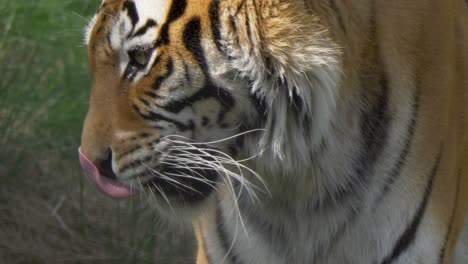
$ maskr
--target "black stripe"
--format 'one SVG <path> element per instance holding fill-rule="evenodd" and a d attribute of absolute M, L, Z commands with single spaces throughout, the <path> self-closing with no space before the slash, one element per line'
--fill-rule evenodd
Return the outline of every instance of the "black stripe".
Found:
<path fill-rule="evenodd" d="M 213 0 L 210 5 L 209 12 L 211 24 L 211 28 L 214 39 L 214 41 L 219 51 L 223 52 L 221 44 L 221 38 L 220 27 L 221 27 L 219 19 L 219 0 Z"/>
<path fill-rule="evenodd" d="M 361 121 L 361 131 L 363 138 L 363 142 L 361 153 L 358 159 L 358 165 L 355 169 L 353 176 L 354 182 L 349 183 L 347 189 L 343 188 L 341 193 L 334 197 L 334 202 L 343 203 L 349 196 L 358 192 L 362 185 L 367 186 L 369 179 L 373 172 L 377 159 L 385 147 L 388 136 L 388 127 L 391 121 L 388 111 L 389 84 L 386 77 L 382 76 L 379 83 L 380 89 L 380 94 L 377 101 L 369 112 L 363 114 Z M 339 242 L 348 229 L 354 222 L 362 209 L 362 205 L 356 205 L 353 209 L 330 237 L 328 245 L 321 250 L 318 253 L 325 256 L 330 254 L 335 245 Z"/>
<path fill-rule="evenodd" d="M 206 85 L 205 87 L 190 97 L 177 99 L 176 101 L 170 102 L 165 105 L 160 107 L 169 112 L 178 113 L 185 108 L 192 105 L 194 102 L 211 98 L 219 99 L 222 104 L 223 108 L 230 110 L 235 104 L 234 99 L 230 93 L 224 89 L 214 86 L 210 85 Z"/>
<path fill-rule="evenodd" d="M 170 10 L 167 17 L 167 22 L 165 23 L 169 24 L 175 21 L 181 17 L 185 12 L 187 5 L 187 0 L 173 0 L 171 6 Z"/>
<path fill-rule="evenodd" d="M 183 33 L 183 42 L 186 49 L 191 52 L 197 62 L 201 68 L 202 72 L 208 81 L 210 77 L 209 74 L 209 69 L 207 61 L 206 63 L 206 58 L 204 54 L 203 48 L 201 44 L 201 21 L 199 17 L 195 17 L 189 21 L 185 26 Z"/>
<path fill-rule="evenodd" d="M 350 175 L 346 177 L 347 182 L 339 186 L 333 191 L 329 192 L 322 201 L 318 201 L 315 205 L 315 209 L 322 209 L 342 203 L 352 195 L 359 195 L 359 190 L 369 184 L 370 177 L 375 163 L 380 155 L 386 143 L 388 136 L 388 129 L 390 122 L 390 117 L 388 114 L 388 94 L 389 92 L 388 81 L 383 75 L 380 81 L 381 92 L 376 102 L 371 109 L 363 112 L 361 119 L 361 134 L 362 136 L 361 149 L 354 168 Z"/>
<path fill-rule="evenodd" d="M 264 97 L 263 99 L 261 96 L 262 95 L 257 94 L 253 93 L 255 94 L 250 94 L 249 98 L 255 108 L 257 113 L 258 113 L 261 118 L 262 122 L 265 122 L 267 117 L 268 112 L 267 111 L 267 104 Z M 249 88 L 250 87 L 254 84 L 249 84 Z M 251 89 L 250 89 L 251 91 L 253 90 Z"/>
<path fill-rule="evenodd" d="M 226 257 L 229 262 L 233 264 L 240 263 L 234 251 L 234 245 L 233 247 L 234 240 L 230 239 L 226 229 L 225 228 L 225 223 L 223 218 L 221 206 L 219 202 L 218 202 L 216 210 L 216 231 L 218 234 L 219 240 L 220 238 L 221 245 L 225 253 Z"/>
<path fill-rule="evenodd" d="M 410 224 L 406 228 L 402 234 L 396 242 L 390 255 L 384 258 L 380 263 L 383 264 L 388 264 L 398 259 L 398 258 L 405 250 L 409 248 L 416 238 L 417 232 L 426 208 L 432 191 L 433 185 L 433 181 L 436 173 L 437 173 L 442 154 L 442 147 L 439 151 L 438 155 L 430 173 L 428 181 L 425 190 L 423 198 L 419 205 L 413 218 Z"/>
<path fill-rule="evenodd" d="M 155 185 L 157 186 L 167 194 L 171 196 L 176 196 L 179 201 L 189 206 L 204 200 L 211 194 L 214 188 L 209 182 L 216 182 L 219 175 L 215 169 L 209 168 L 201 168 L 195 163 L 188 162 L 183 164 L 188 168 L 182 168 L 168 164 L 153 169 L 158 170 L 161 174 L 178 180 L 179 184 L 166 180 L 160 177 L 155 177 L 142 185 L 151 187 Z M 169 153 L 174 156 L 186 155 L 185 151 L 182 153 L 169 147 L 169 150 L 165 150 L 164 153 Z M 193 156 L 200 156 L 203 154 L 199 151 L 193 150 L 189 150 Z M 190 177 L 183 177 L 185 175 Z M 182 177 L 176 176 L 181 175 Z"/>
<path fill-rule="evenodd" d="M 97 28 L 95 33 L 91 35 L 100 35 L 101 32 L 103 28 L 103 26 L 101 26 Z"/>
<path fill-rule="evenodd" d="M 217 122 L 220 127 L 225 128 L 228 126 L 223 122 L 225 119 L 226 114 L 234 107 L 235 103 L 235 101 L 232 95 L 224 89 L 211 85 L 211 88 L 208 88 L 208 90 L 217 91 L 216 97 L 221 103 L 222 109 L 219 113 L 217 118 Z"/>
<path fill-rule="evenodd" d="M 201 123 L 203 127 L 205 127 L 210 123 L 210 119 L 208 117 L 204 116 L 202 117 L 202 121 Z"/>
<path fill-rule="evenodd" d="M 169 118 L 157 113 L 151 111 L 147 114 L 143 115 L 143 118 L 148 119 L 146 120 L 158 121 L 160 120 L 172 123 L 177 126 L 178 129 L 183 132 L 194 129 L 194 125 L 193 122 L 189 122 L 188 124 L 185 124 L 181 122 Z"/>
<path fill-rule="evenodd" d="M 144 95 L 149 97 L 153 99 L 154 100 L 160 99 L 163 98 L 163 97 L 159 95 L 154 91 L 146 91 L 145 90 Z"/>
<path fill-rule="evenodd" d="M 169 24 L 163 24 L 160 31 L 159 36 L 155 44 L 155 46 L 156 48 L 161 46 L 164 45 L 168 45 L 170 44 L 169 31 Z"/>
<path fill-rule="evenodd" d="M 259 127 L 265 123 L 267 118 L 268 113 L 267 108 L 267 103 L 265 99 L 261 94 L 253 92 L 251 92 L 249 97 L 252 104 L 255 108 L 257 113 L 259 114 L 258 123 L 256 124 Z M 253 85 L 254 85 L 253 81 L 249 80 L 249 86 L 248 84 L 249 90 L 249 91 L 253 91 Z"/>
<path fill-rule="evenodd" d="M 166 67 L 166 72 L 164 75 L 158 76 L 152 86 L 153 89 L 158 90 L 161 86 L 164 80 L 165 80 L 171 76 L 173 74 L 174 70 L 174 66 L 173 59 L 170 57 L 167 62 Z"/>
<path fill-rule="evenodd" d="M 241 0 L 243 1 L 239 2 L 236 8 L 235 15 L 238 16 L 240 12 L 245 6 L 247 0 Z"/>
<path fill-rule="evenodd" d="M 130 1 L 125 1 L 123 5 L 123 11 L 125 11 L 126 10 L 129 17 L 130 17 L 133 27 L 135 27 L 139 20 L 138 12 L 134 3 Z"/>
<path fill-rule="evenodd" d="M 203 49 L 201 45 L 201 21 L 199 17 L 195 17 L 186 24 L 183 33 L 183 41 L 185 48 L 191 52 L 202 69 L 205 73 L 209 70 L 204 54 Z"/>
<path fill-rule="evenodd" d="M 440 250 L 438 263 L 443 264 L 443 262 L 445 258 L 446 250 L 449 238 L 450 234 L 451 236 L 453 226 L 453 222 L 455 218 L 455 213 L 458 206 L 458 197 L 459 199 L 460 186 L 461 170 L 459 170 L 457 177 L 456 185 L 456 189 L 454 201 L 454 204 L 451 215 L 449 219 L 449 223 L 445 236 L 443 244 Z"/>
<path fill-rule="evenodd" d="M 144 147 L 143 146 L 138 144 L 135 145 L 135 146 L 118 155 L 116 155 L 113 157 L 117 160 L 119 160 L 134 153 Z M 150 134 L 146 133 L 142 133 L 137 136 L 132 137 L 130 140 L 133 141 L 144 139 L 150 137 Z M 159 139 L 153 140 L 155 141 L 150 142 L 148 146 L 151 147 L 152 147 L 152 145 L 157 143 L 161 140 Z"/>
<path fill-rule="evenodd" d="M 249 46 L 249 50 L 250 54 L 252 52 L 252 48 L 255 44 L 252 37 L 253 34 L 252 31 L 250 18 L 247 7 L 246 9 L 244 4 L 245 20 L 245 25 L 247 33 L 247 36 L 249 41 L 250 42 L 245 45 Z"/>
<path fill-rule="evenodd" d="M 186 24 L 183 33 L 183 40 L 185 48 L 190 51 L 199 65 L 205 77 L 206 82 L 204 88 L 191 97 L 183 99 L 180 99 L 163 107 L 168 111 L 174 112 L 176 113 L 180 111 L 184 108 L 192 104 L 196 101 L 208 98 L 218 98 L 223 104 L 223 111 L 220 112 L 218 119 L 218 123 L 222 124 L 225 114 L 235 105 L 235 101 L 232 95 L 224 89 L 216 86 L 210 82 L 209 69 L 204 53 L 203 48 L 201 45 L 201 21 L 199 17 L 195 17 Z"/>
<path fill-rule="evenodd" d="M 187 5 L 187 0 L 175 0 L 173 1 L 172 2 L 171 7 L 167 17 L 167 21 L 162 25 L 160 33 L 156 42 L 155 46 L 158 47 L 162 45 L 166 45 L 170 44 L 169 31 L 169 27 L 171 23 L 172 23 L 182 16 L 185 12 Z"/>
<path fill-rule="evenodd" d="M 420 90 L 418 87 L 415 97 L 413 101 L 412 108 L 411 118 L 408 124 L 407 131 L 407 135 L 405 141 L 404 146 L 400 154 L 383 186 L 382 190 L 376 199 L 373 205 L 373 209 L 375 210 L 390 190 L 395 182 L 399 177 L 401 173 L 402 169 L 405 165 L 413 142 L 419 109 L 420 94 Z"/>
<path fill-rule="evenodd" d="M 126 172 L 128 170 L 141 167 L 142 165 L 142 163 L 148 163 L 153 160 L 153 156 L 151 154 L 150 156 L 146 156 L 145 158 L 129 162 L 128 163 L 123 165 L 118 169 L 118 173 L 122 174 Z"/>
<path fill-rule="evenodd" d="M 140 97 L 139 100 L 141 102 L 148 108 L 151 108 L 151 105 L 149 101 L 145 98 Z"/>
<path fill-rule="evenodd" d="M 159 55 L 157 55 L 150 68 L 151 69 L 153 69 L 161 62 L 162 58 L 162 53 L 163 55 L 162 51 Z"/>
<path fill-rule="evenodd" d="M 188 61 L 183 60 L 184 66 L 184 72 L 185 70 L 184 76 L 188 85 L 191 85 L 192 81 L 190 71 L 190 67 L 187 62 Z M 183 58 L 183 56 L 179 56 L 182 58 Z"/>
<path fill-rule="evenodd" d="M 158 25 L 156 21 L 152 19 L 149 19 L 144 26 L 137 30 L 137 32 L 133 34 L 133 37 L 136 37 L 144 35 L 147 31 L 149 29 Z"/>
<path fill-rule="evenodd" d="M 138 140 L 143 138 L 144 139 L 150 137 L 151 135 L 145 132 L 141 133 L 139 135 L 131 137 L 130 140 L 133 141 Z"/>
<path fill-rule="evenodd" d="M 114 159 L 119 160 L 125 157 L 134 153 L 142 148 L 142 146 L 141 145 L 137 145 L 137 146 L 130 149 L 124 152 L 117 156 L 114 157 L 116 158 Z"/>
<path fill-rule="evenodd" d="M 229 18 L 229 23 L 233 32 L 231 34 L 234 38 L 235 46 L 239 47 L 240 46 L 240 42 L 239 35 L 235 19 L 231 14 Z M 268 64 L 266 65 L 271 65 L 269 64 Z"/>
<path fill-rule="evenodd" d="M 144 119 L 152 121 L 158 121 L 160 120 L 168 122 L 173 124 L 176 125 L 179 130 L 183 132 L 194 129 L 194 123 L 192 122 L 187 123 L 189 124 L 182 124 L 184 123 L 169 118 L 162 115 L 161 114 L 150 111 L 147 112 L 149 113 L 143 113 L 139 108 L 139 107 L 134 104 L 133 107 Z"/>
<path fill-rule="evenodd" d="M 330 0 L 330 6 L 331 8 L 334 12 L 336 16 L 341 29 L 342 29 L 343 33 L 345 33 L 346 35 L 347 30 L 342 16 L 340 10 L 336 4 L 335 0 Z"/>

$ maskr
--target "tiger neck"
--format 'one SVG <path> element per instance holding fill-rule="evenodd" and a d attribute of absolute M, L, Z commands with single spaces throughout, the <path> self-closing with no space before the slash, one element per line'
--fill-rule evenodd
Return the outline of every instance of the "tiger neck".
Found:
<path fill-rule="evenodd" d="M 352 69 L 344 72 L 339 89 L 339 98 L 330 118 L 328 128 L 319 135 L 313 135 L 318 131 L 313 129 L 304 131 L 302 127 L 289 127 L 287 139 L 294 139 L 287 143 L 290 149 L 297 150 L 288 152 L 279 159 L 273 147 L 267 148 L 258 159 L 253 160 L 250 167 L 264 178 L 271 195 L 266 197 L 265 202 L 278 210 L 282 204 L 284 208 L 296 207 L 300 211 L 311 209 L 325 209 L 359 202 L 362 198 L 359 191 L 366 187 L 362 184 L 368 181 L 374 173 L 374 167 L 384 150 L 384 146 L 388 139 L 389 127 L 391 123 L 390 115 L 389 82 L 379 57 L 379 48 L 375 42 L 369 40 L 362 50 L 358 65 L 346 67 L 347 63 L 355 62 L 357 60 L 349 58 L 344 61 L 344 69 Z M 310 120 L 302 120 L 314 127 L 314 120 L 319 113 L 315 113 Z M 412 106 L 411 102 L 403 103 L 401 107 L 403 112 Z M 250 147 L 255 149 L 258 138 L 248 141 Z M 286 118 L 293 120 L 296 113 L 292 110 Z M 258 150 L 253 149 L 248 152 L 251 154 Z M 295 108 L 294 104 L 290 104 L 290 108 Z M 373 65 L 373 67 L 367 67 L 363 65 Z M 404 127 L 407 122 L 401 122 Z"/>
<path fill-rule="evenodd" d="M 403 148 L 405 135 L 398 139 L 390 138 L 391 127 L 406 128 L 407 120 L 395 122 L 390 118 L 391 104 L 387 79 L 384 72 L 363 68 L 359 73 L 345 75 L 350 79 L 343 82 L 353 87 L 340 87 L 356 93 L 349 93 L 347 99 L 339 102 L 329 130 L 321 138 L 320 143 L 311 148 L 307 146 L 294 146 L 294 148 L 311 150 L 306 156 L 311 158 L 301 164 L 293 162 L 304 159 L 299 151 L 292 156 L 286 156 L 282 159 L 272 159 L 275 153 L 268 153 L 272 149 L 267 149 L 260 157 L 249 164 L 251 168 L 260 174 L 265 181 L 269 192 L 258 192 L 261 201 L 255 201 L 244 192 L 235 198 L 230 194 L 222 193 L 218 199 L 217 223 L 240 229 L 226 229 L 227 237 L 232 238 L 236 232 L 240 238 L 247 232 L 252 240 L 271 241 L 271 246 L 279 251 L 298 252 L 306 252 L 304 259 L 287 259 L 293 263 L 301 263 L 306 259 L 320 259 L 328 254 L 331 249 L 328 243 L 341 235 L 360 210 L 367 210 L 371 202 L 366 191 L 373 191 L 373 182 L 380 173 L 377 164 L 381 165 L 395 158 L 385 156 L 387 146 L 395 146 L 399 150 Z M 411 98 L 407 102 L 403 102 L 401 109 L 403 115 L 412 107 Z M 376 60 L 376 46 L 367 59 Z M 242 229 L 241 221 L 245 221 L 247 230 Z M 295 165 L 288 164 L 284 167 L 284 162 L 291 162 Z M 388 144 L 388 140 L 395 144 Z M 302 241 L 298 245 L 295 241 Z M 291 253 L 291 258 L 296 255 Z"/>

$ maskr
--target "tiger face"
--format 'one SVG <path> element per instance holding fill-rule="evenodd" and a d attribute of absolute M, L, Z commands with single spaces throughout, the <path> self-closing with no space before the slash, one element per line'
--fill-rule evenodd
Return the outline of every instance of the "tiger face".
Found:
<path fill-rule="evenodd" d="M 243 185 L 257 174 L 239 160 L 258 159 L 265 155 L 294 160 L 287 152 L 289 144 L 314 144 L 328 126 L 327 120 L 333 111 L 335 88 L 339 73 L 338 50 L 320 23 L 308 15 L 300 23 L 303 7 L 276 1 L 262 3 L 262 14 L 256 13 L 259 8 L 256 1 L 224 1 L 108 0 L 103 2 L 98 13 L 88 27 L 86 36 L 93 79 L 89 110 L 84 124 L 80 157 L 83 168 L 105 193 L 114 197 L 128 197 L 149 189 L 160 200 L 174 208 L 186 208 L 207 200 L 216 191 L 218 184 Z M 295 36 L 292 29 L 310 32 L 306 38 Z M 314 124 L 298 121 L 315 115 Z M 314 131 L 313 136 L 304 139 L 305 131 Z M 290 10 L 296 14 L 284 18 L 285 10 Z M 313 90 L 299 88 L 305 84 L 315 86 Z M 300 45 L 304 41 L 310 42 L 306 48 Z"/>

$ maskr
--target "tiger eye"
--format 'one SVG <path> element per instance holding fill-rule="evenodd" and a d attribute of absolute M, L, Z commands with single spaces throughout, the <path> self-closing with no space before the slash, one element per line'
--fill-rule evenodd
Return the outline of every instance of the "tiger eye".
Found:
<path fill-rule="evenodd" d="M 142 65 L 146 65 L 148 63 L 150 56 L 150 52 L 142 50 L 137 50 L 134 54 L 133 58 L 137 64 Z"/>

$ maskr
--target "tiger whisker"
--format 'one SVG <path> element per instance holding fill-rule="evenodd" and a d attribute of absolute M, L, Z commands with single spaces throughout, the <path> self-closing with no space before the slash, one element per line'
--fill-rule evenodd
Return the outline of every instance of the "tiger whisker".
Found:
<path fill-rule="evenodd" d="M 149 189 L 150 192 L 152 196 L 155 203 L 157 209 L 160 210 L 161 206 L 159 204 L 158 199 L 157 199 L 155 194 L 153 190 L 154 189 Z"/>
<path fill-rule="evenodd" d="M 157 186 L 157 185 L 153 183 L 154 184 L 152 184 L 155 189 L 158 190 L 158 191 L 166 202 L 170 208 L 173 213 L 175 213 L 175 212 L 168 198 L 162 189 Z"/>
<path fill-rule="evenodd" d="M 222 163 L 234 164 L 239 167 L 241 167 L 249 171 L 250 172 L 261 181 L 265 188 L 267 188 L 267 187 L 262 178 L 254 171 L 242 164 L 241 163 L 241 162 L 248 161 L 255 158 L 256 157 L 257 157 L 262 154 L 260 153 L 258 153 L 255 155 L 242 160 L 235 160 L 227 154 L 221 151 L 203 148 L 198 148 L 201 150 L 212 151 L 216 153 L 218 153 L 226 158 L 224 162 Z"/>
<path fill-rule="evenodd" d="M 209 163 L 212 162 L 204 159 L 199 159 L 198 161 L 194 161 L 194 160 L 189 158 L 193 156 L 187 155 L 187 159 L 182 157 L 178 160 L 189 162 L 196 164 L 208 165 L 206 166 L 210 167 L 210 169 L 220 172 L 222 171 L 229 174 L 230 175 L 236 176 L 237 174 L 230 171 L 226 170 L 222 164 L 220 164 L 222 160 L 218 158 L 217 159 L 218 162 L 214 163 Z M 242 178 L 238 178 L 236 179 L 243 183 L 244 179 Z M 210 156 L 210 158 L 213 158 L 215 156 Z M 193 157 L 195 158 L 199 158 L 197 154 L 197 157 Z"/>
<path fill-rule="evenodd" d="M 156 176 L 158 176 L 167 181 L 168 181 L 168 183 L 175 187 L 177 189 L 183 191 L 187 191 L 179 187 L 180 186 L 194 191 L 196 192 L 200 192 L 193 188 L 178 181 L 172 178 L 168 177 L 161 173 L 155 170 L 148 166 L 144 165 L 148 170 L 150 173 Z M 180 185 L 178 186 L 176 185 Z"/>
<path fill-rule="evenodd" d="M 214 186 L 215 182 L 208 180 L 202 179 L 184 174 L 171 173 L 167 173 L 167 175 L 178 177 L 191 179 L 199 181 L 204 183 L 208 185 L 214 189 L 218 189 Z M 193 190 L 194 190 L 193 188 L 187 187 Z"/>
<path fill-rule="evenodd" d="M 143 185 L 140 178 L 138 176 L 137 178 L 138 184 L 140 188 L 138 189 L 141 190 L 142 190 L 143 194 L 147 195 L 145 194 L 147 194 L 146 188 L 143 188 Z M 139 198 L 140 198 L 140 202 L 142 202 L 142 197 L 144 197 L 140 195 Z"/>
<path fill-rule="evenodd" d="M 223 164 L 228 164 L 236 166 L 240 174 L 231 174 L 240 182 L 242 183 L 246 180 L 243 176 L 242 169 L 244 169 L 250 172 L 256 178 L 257 178 L 264 187 L 268 194 L 272 195 L 271 194 L 262 177 L 260 177 L 257 173 L 246 166 L 231 158 L 230 156 L 223 152 L 217 150 L 198 148 L 196 149 L 201 151 L 205 150 L 204 154 L 210 151 L 218 153 L 224 157 L 215 156 L 210 153 L 208 157 L 213 158 L 219 161 Z M 253 184 L 249 183 L 250 185 L 254 186 L 256 190 L 264 191 L 264 190 Z M 190 156 L 191 155 L 195 155 L 190 152 L 182 150 L 181 151 Z M 225 169 L 224 166 L 221 165 L 222 168 Z M 206 162 L 206 159 L 202 161 Z M 197 155 L 195 156 L 199 156 L 201 155 Z"/>
<path fill-rule="evenodd" d="M 263 132 L 267 130 L 263 129 L 253 129 L 251 130 L 245 131 L 234 135 L 232 136 L 217 140 L 213 141 L 199 142 L 193 142 L 193 139 L 191 139 L 187 137 L 179 135 L 169 135 L 162 138 L 161 139 L 167 140 L 172 143 L 187 143 L 183 141 L 171 140 L 171 138 L 179 138 L 185 140 L 192 141 L 191 144 L 194 145 L 211 145 L 228 141 L 248 134 L 256 132 Z"/>
<path fill-rule="evenodd" d="M 103 12 L 101 13 L 109 17 L 111 17 L 115 22 L 117 18 L 111 14 Z"/>
<path fill-rule="evenodd" d="M 209 183 L 215 184 L 215 182 L 207 179 L 206 176 L 203 175 L 197 171 L 197 169 L 208 170 L 212 170 L 214 169 L 210 166 L 208 166 L 205 168 L 199 166 L 193 167 L 189 167 L 186 163 L 182 163 L 182 165 L 180 165 L 176 162 L 180 161 L 180 159 L 178 160 L 173 160 L 177 163 L 172 163 L 165 161 L 160 164 L 163 164 L 168 165 L 172 168 L 176 169 L 180 168 L 181 169 L 185 169 L 189 170 L 192 174 L 192 176 L 186 175 L 185 174 L 186 178 L 189 178 L 203 182 L 208 184 Z M 202 178 L 198 178 L 193 176 L 193 173 L 196 174 Z"/>
<path fill-rule="evenodd" d="M 209 180 L 203 175 L 195 170 L 196 169 L 200 169 L 200 167 L 193 167 L 183 166 L 178 166 L 177 164 L 169 163 L 164 162 L 163 164 L 166 164 L 171 166 L 171 168 L 178 169 L 186 169 L 190 171 L 192 173 L 194 173 L 201 177 L 201 179 L 193 176 L 186 175 L 187 177 L 192 179 L 201 181 L 207 183 L 211 183 L 215 184 L 216 182 Z M 204 168 L 204 170 L 210 170 L 215 171 L 211 168 Z M 171 174 L 169 173 L 165 173 L 169 175 Z"/>
<path fill-rule="evenodd" d="M 228 154 L 220 150 L 216 145 L 227 141 L 232 140 L 250 133 L 266 131 L 262 129 L 253 129 L 255 130 L 246 131 L 223 139 L 204 142 L 196 142 L 183 136 L 177 135 L 173 135 L 165 136 L 159 140 L 167 142 L 171 145 L 163 151 L 159 150 L 154 150 L 162 155 L 159 163 L 175 170 L 180 169 L 186 170 L 182 173 L 162 173 L 152 169 L 156 175 L 168 181 L 188 189 L 198 192 L 191 187 L 173 179 L 183 178 L 200 181 L 216 189 L 216 182 L 207 179 L 199 170 L 212 171 L 218 172 L 232 197 L 232 212 L 236 219 L 236 228 L 241 227 L 249 238 L 243 217 L 240 211 L 239 200 L 245 190 L 252 201 L 258 201 L 257 191 L 266 192 L 271 195 L 266 183 L 260 175 L 242 163 L 247 162 L 263 154 L 263 150 L 249 157 L 240 160 L 236 160 Z M 246 172 L 253 176 L 263 186 L 257 186 L 245 177 Z M 238 187 L 234 186 L 238 183 Z"/>
<path fill-rule="evenodd" d="M 192 170 L 191 172 L 196 174 L 200 177 L 191 176 L 186 174 L 182 174 L 166 173 L 168 175 L 174 175 L 180 177 L 196 180 L 206 184 L 210 186 L 215 189 L 217 188 L 215 186 L 216 182 L 208 179 L 206 177 L 195 170 L 193 170 L 190 168 L 188 169 Z M 214 171 L 211 167 L 210 169 Z"/>
<path fill-rule="evenodd" d="M 236 181 L 240 182 L 242 185 L 242 187 L 246 187 L 251 195 L 256 197 L 253 192 L 252 187 L 256 188 L 254 189 L 259 189 L 258 187 L 246 180 L 241 176 L 228 170 L 222 166 L 220 166 L 216 164 L 212 164 L 211 166 L 210 164 L 211 170 L 219 171 L 218 172 L 223 174 L 227 176 L 227 177 L 231 177 L 236 179 Z M 191 162 L 190 161 L 189 158 L 187 161 Z"/>
<path fill-rule="evenodd" d="M 224 172 L 222 173 L 228 177 L 223 177 L 223 181 L 225 182 L 228 187 L 229 192 L 231 193 L 234 199 L 233 198 L 234 205 L 234 209 L 235 209 L 244 231 L 245 231 L 247 238 L 248 236 L 244 221 L 243 221 L 238 203 L 239 198 L 242 191 L 242 187 L 246 186 L 245 182 L 243 177 L 237 178 L 240 175 L 233 173 L 222 166 L 222 165 L 219 161 L 214 163 L 218 165 L 219 166 L 216 166 L 220 168 L 220 172 Z M 236 179 L 241 183 L 241 187 L 240 191 L 236 194 L 233 183 L 232 183 L 231 179 L 232 175 Z M 215 157 L 209 153 L 206 152 L 206 151 L 200 150 L 204 152 L 211 157 Z M 250 195 L 251 193 L 250 188 L 246 188 L 248 191 Z M 257 196 L 255 195 L 251 196 L 252 198 Z M 193 153 L 187 152 L 191 155 Z M 212 161 L 208 161 L 204 160 L 204 161 L 208 162 Z"/>
<path fill-rule="evenodd" d="M 145 164 L 143 164 L 149 171 L 150 173 L 155 174 L 165 180 L 169 181 L 170 184 L 178 189 L 182 191 L 187 191 L 185 190 L 180 188 L 179 186 L 189 189 L 198 193 L 201 193 L 192 187 L 182 183 L 170 177 L 166 176 L 167 175 L 192 179 L 195 180 L 202 182 L 210 186 L 214 189 L 216 189 L 215 185 L 214 187 L 215 182 L 207 179 L 202 175 L 188 167 L 183 167 L 187 169 L 188 169 L 193 173 L 199 174 L 198 175 L 203 178 L 199 178 L 192 176 L 184 174 L 165 173 L 166 175 L 165 175 L 150 167 Z M 175 184 L 171 184 L 172 181 Z M 176 184 L 180 186 L 173 185 Z"/>
<path fill-rule="evenodd" d="M 237 196 L 235 193 L 234 187 L 230 177 L 226 177 L 227 178 L 224 178 L 225 183 L 227 180 L 227 183 L 228 189 L 234 199 L 233 200 L 235 213 L 240 222 L 242 226 L 244 232 L 247 238 L 249 238 L 249 236 L 243 219 L 242 216 L 238 202 L 239 197 L 240 193 Z"/>
<path fill-rule="evenodd" d="M 213 168 L 208 166 L 202 167 L 202 166 L 197 164 L 197 163 L 190 164 L 191 165 L 197 165 L 195 166 L 189 166 L 189 164 L 188 164 L 184 164 L 180 165 L 176 163 L 164 161 L 165 162 L 161 162 L 162 165 L 167 165 L 172 167 L 170 168 L 179 169 L 200 170 L 205 170 L 214 171 L 214 169 Z M 176 161 L 182 161 L 182 159 L 178 160 Z M 203 175 L 199 174 L 197 174 L 201 176 Z M 175 161 L 177 160 L 172 160 Z"/>
<path fill-rule="evenodd" d="M 217 167 L 219 172 L 224 174 L 227 177 L 223 177 L 223 181 L 226 183 L 227 187 L 233 198 L 235 214 L 237 215 L 248 238 L 248 236 L 244 222 L 241 215 L 240 210 L 238 203 L 238 200 L 241 193 L 242 189 L 236 194 L 236 192 L 234 189 L 234 185 L 231 179 L 230 175 L 238 175 L 234 173 L 233 173 L 225 168 L 220 164 L 215 163 L 213 164 L 215 168 Z M 240 181 L 237 179 L 243 186 L 245 185 L 245 181 Z M 249 189 L 251 188 L 245 188 L 247 189 L 249 193 L 254 192 Z M 201 159 L 205 162 L 212 162 L 203 159 Z M 252 198 L 257 196 L 255 196 L 251 195 Z M 192 153 L 188 152 L 188 154 L 192 154 L 193 155 Z"/>
<path fill-rule="evenodd" d="M 80 18 L 86 22 L 87 23 L 91 22 L 90 21 L 90 20 L 79 14 L 73 11 L 71 13 L 76 16 Z"/>
<path fill-rule="evenodd" d="M 202 164 L 200 163 L 194 162 L 190 162 L 190 160 L 188 159 L 174 158 L 169 158 L 161 162 L 161 164 L 170 166 L 170 168 L 181 169 L 186 169 L 197 174 L 205 179 L 204 175 L 201 174 L 196 171 L 196 169 L 203 170 L 213 170 L 212 166 L 207 166 L 203 167 L 197 164 Z M 195 167 L 191 167 L 188 165 L 196 165 Z M 168 160 L 172 161 L 174 162 L 168 162 Z"/>

